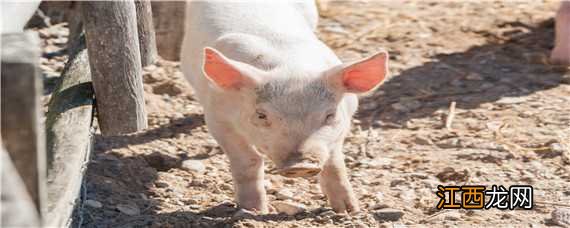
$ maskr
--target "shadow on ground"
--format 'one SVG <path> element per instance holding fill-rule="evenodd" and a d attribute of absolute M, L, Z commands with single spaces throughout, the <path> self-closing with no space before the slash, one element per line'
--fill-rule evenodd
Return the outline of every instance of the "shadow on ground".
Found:
<path fill-rule="evenodd" d="M 100 143 L 101 148 L 96 148 L 97 151 L 104 151 L 112 149 L 123 148 L 130 145 L 137 145 L 146 143 L 163 138 L 169 138 L 181 133 L 185 134 L 189 134 L 192 129 L 205 125 L 204 116 L 200 114 L 193 114 L 182 118 L 180 118 L 171 120 L 169 124 L 159 126 L 159 127 L 148 130 L 138 133 L 128 135 L 114 136 L 103 136 L 99 134 L 95 135 L 95 140 L 98 141 L 103 140 L 107 142 L 113 142 L 111 143 Z"/>
<path fill-rule="evenodd" d="M 247 219 L 262 221 L 285 221 L 315 217 L 327 209 L 322 208 L 297 214 L 293 217 L 281 214 L 256 215 L 244 213 L 236 213 L 239 209 L 234 203 L 222 202 L 215 206 L 196 211 L 186 209 L 168 213 L 160 213 L 159 202 L 150 198 L 158 193 L 152 188 L 159 188 L 158 172 L 169 172 L 170 169 L 179 168 L 182 161 L 189 158 L 182 155 L 175 156 L 158 153 L 139 156 L 125 156 L 112 152 L 98 152 L 91 163 L 86 178 L 90 180 L 86 186 L 86 193 L 85 198 L 89 200 L 95 200 L 101 203 L 101 207 L 93 207 L 84 202 L 85 206 L 76 221 L 82 221 L 82 227 L 208 227 L 228 227 Z M 129 215 L 119 209 L 119 205 L 133 205 L 139 213 Z M 201 187 L 208 188 L 205 184 Z"/>
<path fill-rule="evenodd" d="M 468 109 L 476 108 L 482 104 L 496 101 L 504 97 L 512 97 L 523 96 L 558 86 L 563 78 L 565 73 L 563 68 L 545 64 L 546 59 L 553 45 L 553 20 L 546 20 L 534 28 L 518 22 L 507 23 L 501 26 L 509 26 L 513 32 L 507 35 L 508 39 L 498 37 L 492 33 L 480 32 L 492 42 L 485 45 L 473 47 L 463 53 L 441 54 L 435 56 L 434 60 L 420 66 L 405 70 L 398 75 L 395 75 L 371 96 L 361 99 L 360 113 L 356 117 L 362 121 L 364 127 L 382 127 L 384 122 L 400 125 L 411 119 L 420 118 L 432 115 L 439 109 L 447 109 L 452 101 L 457 101 L 457 108 Z"/>

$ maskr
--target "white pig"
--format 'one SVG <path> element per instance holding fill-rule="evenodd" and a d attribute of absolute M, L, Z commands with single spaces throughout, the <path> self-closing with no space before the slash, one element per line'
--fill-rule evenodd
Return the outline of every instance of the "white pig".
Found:
<path fill-rule="evenodd" d="M 384 51 L 350 64 L 343 64 L 330 48 L 318 39 L 314 32 L 318 17 L 314 1 L 236 1 L 190 1 L 187 8 L 186 31 L 182 49 L 182 70 L 194 89 L 198 98 L 204 109 L 206 123 L 210 132 L 217 141 L 229 158 L 235 189 L 237 203 L 244 208 L 264 212 L 268 211 L 264 181 L 264 167 L 262 155 L 268 156 L 282 175 L 290 177 L 301 177 L 318 175 L 321 188 L 335 212 L 355 212 L 359 210 L 359 204 L 348 179 L 342 149 L 345 137 L 350 129 L 351 119 L 358 106 L 357 94 L 369 92 L 378 87 L 387 76 L 388 54 Z"/>

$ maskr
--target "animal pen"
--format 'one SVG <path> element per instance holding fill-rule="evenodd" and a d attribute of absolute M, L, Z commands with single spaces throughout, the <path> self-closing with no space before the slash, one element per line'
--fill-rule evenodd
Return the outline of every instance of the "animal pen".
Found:
<path fill-rule="evenodd" d="M 236 189 L 229 160 L 207 126 L 204 109 L 188 81 L 179 56 L 186 14 L 183 2 L 156 0 L 92 1 L 0 0 L 1 17 L 12 24 L 23 13 L 14 11 L 6 17 L 5 2 L 37 2 L 40 6 L 26 26 L 26 32 L 1 33 L 1 110 L 2 178 L 1 227 L 27 226 L 34 227 L 302 227 L 505 226 L 538 227 L 570 224 L 570 67 L 550 64 L 548 56 L 555 45 L 556 15 L 559 3 L 555 1 L 332 1 L 327 5 L 319 5 L 319 20 L 315 35 L 345 63 L 382 50 L 389 51 L 390 78 L 374 92 L 362 97 L 344 143 L 343 154 L 349 177 L 361 207 L 361 213 L 350 215 L 334 212 L 316 178 L 289 178 L 278 174 L 276 164 L 265 157 L 264 181 L 269 213 L 260 214 L 242 207 L 235 200 Z M 533 186 L 533 209 L 438 209 L 440 187 L 475 185 L 505 187 L 517 185 Z"/>
<path fill-rule="evenodd" d="M 181 40 L 182 22 L 173 22 L 168 15 L 183 16 L 184 2 L 156 2 L 132 1 L 99 1 L 44 3 L 47 10 L 67 11 L 70 34 L 67 49 L 69 56 L 59 82 L 50 99 L 43 126 L 44 111 L 40 101 L 43 91 L 39 60 L 40 55 L 38 35 L 34 32 L 8 33 L 2 35 L 1 77 L 2 173 L 2 226 L 22 226 L 20 225 L 55 227 L 71 226 L 80 222 L 73 212 L 81 206 L 83 177 L 92 150 L 94 130 L 97 124 L 103 135 L 119 135 L 132 133 L 145 129 L 147 124 L 142 84 L 142 67 L 154 63 L 159 53 L 166 59 L 176 59 Z M 157 14 L 166 15 L 153 21 L 152 6 Z M 164 42 L 157 50 L 156 38 Z M 155 37 L 155 26 L 158 31 Z"/>

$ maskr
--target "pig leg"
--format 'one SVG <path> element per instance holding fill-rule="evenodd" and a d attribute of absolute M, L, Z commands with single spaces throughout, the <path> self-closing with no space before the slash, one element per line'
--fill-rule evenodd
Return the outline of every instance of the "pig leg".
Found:
<path fill-rule="evenodd" d="M 250 210 L 255 210 L 264 213 L 268 212 L 266 193 L 263 183 L 264 178 L 263 161 L 262 157 L 238 134 L 232 129 L 219 124 L 215 120 L 211 121 L 206 120 L 210 132 L 217 141 L 230 160 L 230 168 L 232 173 L 238 206 Z"/>
<path fill-rule="evenodd" d="M 551 64 L 564 65 L 570 65 L 570 2 L 564 0 L 561 4 L 556 16 L 555 23 L 555 45 L 551 53 L 550 60 Z"/>
<path fill-rule="evenodd" d="M 319 179 L 321 187 L 329 202 L 334 211 L 339 213 L 348 212 L 357 212 L 360 210 L 358 201 L 353 191 L 347 175 L 346 166 L 344 162 L 344 154 L 342 154 L 342 143 L 333 151 L 331 155 L 325 163 L 323 169 L 319 175 Z"/>

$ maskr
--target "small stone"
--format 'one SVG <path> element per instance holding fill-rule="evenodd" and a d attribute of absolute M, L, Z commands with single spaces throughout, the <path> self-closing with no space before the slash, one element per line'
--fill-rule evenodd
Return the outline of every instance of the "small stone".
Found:
<path fill-rule="evenodd" d="M 180 159 L 168 153 L 164 153 L 156 152 L 156 151 L 144 156 L 145 159 L 150 166 L 158 170 L 159 171 L 168 171 L 168 170 L 178 166 L 180 163 Z"/>
<path fill-rule="evenodd" d="M 427 179 L 430 177 L 425 173 L 413 172 L 415 173 L 409 173 L 405 174 L 405 176 L 413 179 Z"/>
<path fill-rule="evenodd" d="M 374 205 L 370 208 L 373 210 L 382 209 L 389 208 L 389 205 L 388 204 L 380 203 L 375 205 Z"/>
<path fill-rule="evenodd" d="M 453 86 L 456 87 L 462 87 L 464 84 L 462 80 L 456 79 L 454 80 L 453 80 L 449 83 Z"/>
<path fill-rule="evenodd" d="M 459 148 L 461 144 L 460 145 L 460 140 L 457 138 L 450 138 L 448 139 L 442 140 L 437 143 L 437 146 L 443 149 L 458 148 Z"/>
<path fill-rule="evenodd" d="M 380 222 L 389 221 L 396 221 L 400 220 L 403 216 L 404 214 L 401 210 L 389 208 L 385 208 L 373 212 L 373 214 L 376 220 Z"/>
<path fill-rule="evenodd" d="M 480 89 L 485 90 L 492 88 L 496 85 L 495 84 L 487 82 L 484 83 L 480 85 Z"/>
<path fill-rule="evenodd" d="M 441 182 L 433 179 L 428 179 L 426 180 L 421 180 L 420 184 L 421 183 L 422 183 L 424 187 L 431 189 L 433 189 L 437 188 L 437 186 L 441 184 Z"/>
<path fill-rule="evenodd" d="M 160 94 L 162 95 L 166 94 L 170 96 L 176 96 L 184 92 L 184 86 L 174 81 L 168 81 L 157 85 L 153 88 L 153 92 L 156 94 Z"/>
<path fill-rule="evenodd" d="M 144 67 L 143 68 L 144 71 L 151 72 L 157 69 L 157 66 L 154 64 L 149 65 Z"/>
<path fill-rule="evenodd" d="M 439 173 L 435 176 L 441 181 L 444 182 L 451 181 L 462 182 L 467 181 L 468 176 L 469 172 L 467 170 L 463 170 L 462 172 L 457 171 L 451 167 L 446 167 Z"/>
<path fill-rule="evenodd" d="M 204 140 L 204 145 L 210 147 L 216 147 L 218 145 L 216 140 L 212 138 L 208 138 Z"/>
<path fill-rule="evenodd" d="M 255 217 L 255 213 L 252 211 L 241 208 L 237 212 L 236 211 L 232 217 L 234 219 L 241 219 L 246 218 L 248 219 L 253 218 Z"/>
<path fill-rule="evenodd" d="M 97 208 L 101 208 L 103 206 L 101 202 L 94 200 L 87 200 L 83 203 L 86 205 L 90 207 Z"/>
<path fill-rule="evenodd" d="M 191 183 L 190 182 L 190 186 L 203 187 L 205 186 L 206 182 L 204 180 L 200 179 L 193 179 Z"/>
<path fill-rule="evenodd" d="M 278 191 L 277 191 L 275 195 L 276 195 L 277 199 L 281 200 L 292 199 L 293 199 L 294 194 L 288 189 L 282 189 Z"/>
<path fill-rule="evenodd" d="M 570 228 L 570 209 L 566 208 L 558 208 L 551 212 L 552 222 L 563 227 L 569 226 Z"/>
<path fill-rule="evenodd" d="M 230 184 L 224 183 L 220 185 L 220 189 L 223 190 L 228 191 L 232 189 L 232 186 Z"/>
<path fill-rule="evenodd" d="M 373 160 L 365 162 L 371 168 L 380 169 L 387 168 L 391 168 L 394 161 L 394 159 L 381 157 L 378 157 Z"/>
<path fill-rule="evenodd" d="M 359 228 L 363 228 L 372 227 L 360 221 L 355 221 L 352 225 L 352 227 Z"/>
<path fill-rule="evenodd" d="M 461 214 L 459 212 L 455 211 L 451 211 L 451 212 L 446 213 L 443 219 L 445 220 L 443 221 L 459 221 L 461 218 Z"/>
<path fill-rule="evenodd" d="M 292 216 L 302 212 L 306 210 L 304 205 L 296 203 L 290 202 L 280 201 L 276 201 L 272 203 L 272 205 L 276 210 L 277 212 L 286 214 Z"/>
<path fill-rule="evenodd" d="M 273 185 L 271 181 L 272 180 L 267 180 L 267 179 L 263 181 L 263 183 L 266 189 L 273 189 L 274 186 Z"/>
<path fill-rule="evenodd" d="M 136 205 L 128 204 L 118 204 L 116 207 L 120 212 L 125 214 L 128 215 L 133 216 L 138 215 L 140 214 L 140 210 Z"/>
<path fill-rule="evenodd" d="M 528 63 L 533 64 L 544 64 L 544 65 L 548 64 L 548 56 L 545 55 L 545 53 L 534 52 L 530 52 L 528 53 L 524 53 L 523 56 Z"/>
<path fill-rule="evenodd" d="M 504 97 L 495 102 L 497 104 L 517 104 L 522 103 L 528 100 L 524 97 Z"/>
<path fill-rule="evenodd" d="M 191 198 L 187 198 L 189 199 L 183 199 L 182 202 L 186 204 L 192 205 L 199 204 L 199 200 L 197 199 Z"/>
<path fill-rule="evenodd" d="M 173 114 L 172 113 L 172 118 L 177 119 L 181 119 L 185 118 L 184 114 L 177 112 Z"/>
<path fill-rule="evenodd" d="M 484 77 L 477 73 L 473 72 L 472 72 L 465 76 L 466 81 L 467 80 L 476 81 L 480 81 L 484 80 Z"/>
<path fill-rule="evenodd" d="M 562 144 L 558 143 L 554 143 L 550 144 L 549 148 L 552 152 L 557 153 L 563 153 L 565 152 L 565 148 Z"/>
<path fill-rule="evenodd" d="M 326 223 L 331 220 L 330 219 L 329 217 L 324 217 L 317 215 L 319 216 L 315 216 L 314 220 L 317 222 L 322 223 Z"/>
<path fill-rule="evenodd" d="M 416 136 L 413 141 L 413 143 L 420 145 L 433 145 L 433 143 L 429 138 L 421 136 Z"/>
<path fill-rule="evenodd" d="M 399 179 L 395 179 L 391 181 L 390 186 L 391 187 L 395 187 L 399 185 L 405 184 L 406 182 L 406 180 L 402 178 L 397 178 Z"/>
<path fill-rule="evenodd" d="M 566 74 L 561 77 L 561 81 L 559 81 L 563 84 L 570 84 L 570 75 Z"/>
<path fill-rule="evenodd" d="M 375 197 L 376 201 L 381 202 L 385 200 L 385 197 L 384 193 L 380 192 L 377 192 L 375 195 Z"/>
<path fill-rule="evenodd" d="M 338 23 L 331 23 L 323 26 L 323 30 L 329 32 L 340 34 L 349 34 L 349 32 L 344 28 L 342 24 Z"/>
<path fill-rule="evenodd" d="M 149 83 L 153 83 L 157 82 L 161 80 L 161 78 L 160 74 L 154 72 L 152 73 L 144 73 L 143 76 L 143 82 L 148 84 Z"/>
<path fill-rule="evenodd" d="M 165 188 L 169 186 L 168 183 L 160 181 L 156 181 L 158 182 L 155 182 L 155 186 L 159 188 Z"/>
<path fill-rule="evenodd" d="M 490 121 L 485 124 L 487 129 L 488 129 L 492 131 L 498 131 L 504 124 L 503 122 L 499 121 Z"/>
<path fill-rule="evenodd" d="M 392 104 L 391 106 L 394 110 L 403 112 L 407 112 L 420 108 L 422 104 L 419 101 L 415 100 L 406 100 L 396 103 Z"/>
<path fill-rule="evenodd" d="M 335 212 L 331 210 L 329 210 L 322 212 L 320 215 L 320 216 L 328 218 L 335 216 L 336 216 L 336 213 Z"/>
<path fill-rule="evenodd" d="M 197 160 L 186 160 L 182 162 L 181 167 L 183 169 L 191 172 L 200 173 L 204 172 L 206 168 L 204 164 L 201 161 Z"/>

